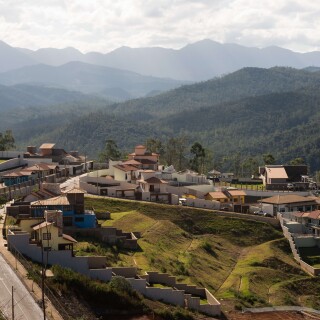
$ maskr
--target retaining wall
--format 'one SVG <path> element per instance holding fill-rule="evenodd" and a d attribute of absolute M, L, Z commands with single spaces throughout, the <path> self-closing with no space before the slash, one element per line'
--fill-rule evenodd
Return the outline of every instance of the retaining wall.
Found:
<path fill-rule="evenodd" d="M 304 247 L 308 244 L 316 243 L 311 241 L 310 239 L 309 241 L 310 237 L 302 237 L 296 236 L 290 232 L 288 227 L 286 227 L 285 222 L 281 214 L 279 212 L 277 216 L 278 218 L 283 231 L 284 236 L 288 239 L 290 246 L 292 252 L 295 260 L 299 263 L 302 270 L 311 275 L 316 276 L 320 275 L 320 268 L 315 268 L 304 261 L 301 258 L 298 251 L 298 244 L 303 244 Z M 296 242 L 297 238 L 299 240 Z"/>

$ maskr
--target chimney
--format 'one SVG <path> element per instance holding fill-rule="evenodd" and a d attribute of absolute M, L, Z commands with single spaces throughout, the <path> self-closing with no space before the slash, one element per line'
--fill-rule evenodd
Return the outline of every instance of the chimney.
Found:
<path fill-rule="evenodd" d="M 46 210 L 44 213 L 45 221 L 48 222 L 54 223 L 55 226 L 58 227 L 58 235 L 61 236 L 62 236 L 63 230 L 63 214 L 61 210 Z"/>

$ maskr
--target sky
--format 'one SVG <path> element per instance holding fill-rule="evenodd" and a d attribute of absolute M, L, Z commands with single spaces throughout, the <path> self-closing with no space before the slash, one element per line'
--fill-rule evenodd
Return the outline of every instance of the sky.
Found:
<path fill-rule="evenodd" d="M 205 39 L 210 39 L 223 43 L 235 43 L 246 46 L 259 47 L 278 46 L 301 52 L 320 50 L 320 1 L 314 0 L 0 0 L 0 39 L 12 46 L 27 48 L 34 50 L 49 47 L 57 48 L 74 47 L 83 52 L 95 51 L 107 53 L 121 46 L 138 47 L 145 47 L 156 46 L 178 49 L 188 44 Z"/>

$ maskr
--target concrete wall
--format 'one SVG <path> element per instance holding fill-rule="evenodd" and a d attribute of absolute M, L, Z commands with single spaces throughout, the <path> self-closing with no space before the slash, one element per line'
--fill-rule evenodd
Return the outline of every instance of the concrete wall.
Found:
<path fill-rule="evenodd" d="M 189 300 L 187 307 L 212 315 L 220 315 L 220 303 L 205 289 L 187 285 L 183 285 L 184 289 L 177 289 L 176 278 L 167 274 L 163 274 L 155 272 L 147 273 L 145 277 L 137 277 L 137 268 L 133 267 L 118 267 L 106 268 L 102 265 L 106 262 L 106 257 L 74 257 L 69 249 L 64 251 L 50 251 L 44 253 L 44 260 L 50 265 L 56 264 L 68 268 L 92 278 L 104 281 L 110 281 L 113 275 L 122 276 L 126 278 L 133 288 L 151 299 L 158 300 L 183 307 L 185 306 L 185 299 L 188 298 Z M 21 253 L 29 257 L 34 261 L 41 263 L 42 259 L 41 247 L 34 244 L 29 244 L 30 233 L 22 233 L 14 234 L 10 231 L 7 237 L 9 250 L 13 251 L 16 249 Z M 192 291 L 196 294 L 204 292 L 209 304 L 201 305 L 199 297 L 192 297 L 191 293 L 186 295 L 185 290 Z M 163 284 L 170 286 L 166 288 L 147 287 L 147 281 L 156 281 L 160 280 Z"/>
<path fill-rule="evenodd" d="M 16 168 L 28 164 L 21 158 L 13 158 L 15 159 L 10 159 L 4 162 L 0 163 L 0 176 L 2 176 L 1 172 L 4 171 Z M 1 151 L 0 153 L 1 154 Z M 1 156 L 0 157 L 1 159 Z"/>
<path fill-rule="evenodd" d="M 187 198 L 184 205 L 198 208 L 202 208 L 218 210 L 220 209 L 220 202 L 216 201 L 207 200 L 201 199 L 195 199 Z"/>
<path fill-rule="evenodd" d="M 90 269 L 102 269 L 106 267 L 106 257 L 104 256 L 89 256 L 87 257 L 88 261 L 88 265 Z"/>
<path fill-rule="evenodd" d="M 299 223 L 295 222 L 290 222 L 292 221 L 285 223 L 285 225 L 288 229 L 290 233 L 298 233 L 302 234 L 304 230 L 303 225 Z"/>
<path fill-rule="evenodd" d="M 0 151 L 0 159 L 7 159 L 18 158 L 20 155 L 20 158 L 24 158 L 23 157 L 24 152 L 20 151 Z"/>
<path fill-rule="evenodd" d="M 310 244 L 312 244 L 312 240 L 308 240 L 313 238 L 314 239 L 311 235 L 308 237 L 295 236 L 294 234 L 290 233 L 289 228 L 285 225 L 285 221 L 281 213 L 277 213 L 279 214 L 277 216 L 280 222 L 283 232 L 284 236 L 288 239 L 294 258 L 300 265 L 301 269 L 307 273 L 312 275 L 315 276 L 320 275 L 320 268 L 315 268 L 311 266 L 302 260 L 299 254 L 298 249 L 299 245 L 308 246 L 315 246 Z"/>
<path fill-rule="evenodd" d="M 184 307 L 184 291 L 181 291 L 175 290 L 171 288 L 161 288 L 147 287 L 145 291 L 145 296 L 151 299 L 155 300 L 159 300 L 168 303 Z"/>
<path fill-rule="evenodd" d="M 137 268 L 133 267 L 112 267 L 112 270 L 113 274 L 127 278 L 132 278 L 136 277 L 137 273 Z"/>
<path fill-rule="evenodd" d="M 304 247 L 315 247 L 317 244 L 316 239 L 312 236 L 311 235 L 307 237 L 300 236 L 296 235 L 298 236 L 293 235 L 294 241 L 295 244 L 297 248 Z"/>

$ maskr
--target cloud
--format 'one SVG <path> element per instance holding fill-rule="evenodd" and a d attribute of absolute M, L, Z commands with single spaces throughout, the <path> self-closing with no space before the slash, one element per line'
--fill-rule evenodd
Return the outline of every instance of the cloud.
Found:
<path fill-rule="evenodd" d="M 0 0 L 1 11 L 0 16 L 0 39 L 14 46 L 24 47 L 34 49 L 45 47 L 61 47 L 73 46 L 85 52 L 92 51 L 98 51 L 107 52 L 120 46 L 125 45 L 133 47 L 154 46 L 161 46 L 178 48 L 192 42 L 207 38 L 222 42 L 234 42 L 242 45 L 263 47 L 271 45 L 277 45 L 300 51 L 308 51 L 319 49 L 320 26 L 318 22 L 320 11 L 320 2 L 308 0 L 271 0 L 267 1 L 243 0 L 125 0 L 118 1 L 106 0 L 26 0 L 22 1 L 18 0 L 8 1 Z"/>

